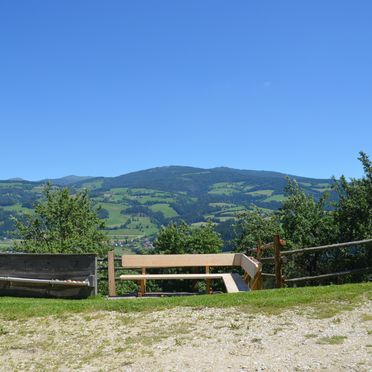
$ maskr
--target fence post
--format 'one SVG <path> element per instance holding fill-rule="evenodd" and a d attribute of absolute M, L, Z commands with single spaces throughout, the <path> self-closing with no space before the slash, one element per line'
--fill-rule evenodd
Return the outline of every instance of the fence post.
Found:
<path fill-rule="evenodd" d="M 115 273 L 115 266 L 114 268 L 115 262 L 115 252 L 113 251 L 108 251 L 108 296 L 113 297 L 117 296 L 116 290 Z"/>
<path fill-rule="evenodd" d="M 282 263 L 280 250 L 282 245 L 281 242 L 279 235 L 277 233 L 274 238 L 274 247 L 275 267 L 276 287 L 277 288 L 282 288 L 283 286 L 282 264 Z"/>

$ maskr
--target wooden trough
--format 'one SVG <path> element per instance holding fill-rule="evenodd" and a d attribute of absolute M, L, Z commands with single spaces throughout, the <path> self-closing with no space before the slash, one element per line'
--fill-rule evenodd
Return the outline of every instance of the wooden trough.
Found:
<path fill-rule="evenodd" d="M 39 297 L 64 298 L 85 298 L 97 294 L 97 271 L 96 256 L 92 254 L 44 254 L 0 253 L 0 296 Z"/>

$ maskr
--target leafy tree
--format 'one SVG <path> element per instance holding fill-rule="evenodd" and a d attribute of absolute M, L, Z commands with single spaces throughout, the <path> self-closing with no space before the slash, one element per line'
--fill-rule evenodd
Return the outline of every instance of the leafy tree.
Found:
<path fill-rule="evenodd" d="M 306 194 L 299 186 L 296 181 L 288 178 L 288 183 L 285 190 L 286 199 L 278 213 L 287 243 L 287 248 L 300 248 L 330 244 L 335 242 L 337 230 L 335 226 L 332 212 L 327 210 L 328 194 L 324 193 L 318 201 L 311 196 Z M 333 257 L 329 255 L 328 251 L 310 254 L 290 256 L 285 267 L 285 274 L 287 277 L 313 275 L 319 274 L 323 272 L 327 272 L 332 262 Z"/>
<path fill-rule="evenodd" d="M 108 241 L 102 230 L 106 224 L 98 217 L 99 208 L 94 210 L 86 190 L 79 192 L 75 195 L 71 195 L 67 188 L 61 189 L 54 189 L 51 184 L 46 184 L 43 190 L 43 199 L 36 203 L 34 213 L 27 215 L 25 222 L 15 218 L 15 222 L 22 241 L 16 245 L 16 249 L 27 252 L 44 253 L 95 253 L 102 254 L 107 251 Z"/>
<path fill-rule="evenodd" d="M 335 189 L 338 195 L 339 199 L 335 209 L 334 217 L 335 223 L 338 229 L 338 242 L 361 240 L 372 237 L 372 164 L 368 156 L 364 152 L 360 152 L 360 157 L 358 158 L 361 162 L 364 170 L 364 176 L 360 179 L 351 179 L 349 183 L 343 175 L 339 181 L 335 181 Z M 370 265 L 372 261 L 372 245 L 367 245 L 336 250 L 332 252 L 333 256 L 333 266 L 335 269 L 342 268 L 358 268 Z M 368 276 L 362 274 L 358 276 L 354 276 L 354 279 L 362 279 Z"/>
<path fill-rule="evenodd" d="M 326 206 L 328 194 L 324 193 L 318 202 L 311 196 L 307 195 L 299 186 L 296 181 L 288 178 L 288 183 L 285 189 L 286 200 L 284 202 L 282 207 L 278 212 L 278 216 L 287 240 L 287 246 L 299 248 L 332 243 L 335 238 L 335 228 L 332 213 L 326 210 Z"/>
<path fill-rule="evenodd" d="M 165 227 L 161 228 L 154 243 L 154 253 L 171 254 L 198 253 L 216 253 L 220 252 L 223 242 L 218 233 L 215 232 L 213 224 L 209 220 L 209 222 L 198 227 L 193 227 L 183 222 L 180 224 L 173 223 Z"/>
<path fill-rule="evenodd" d="M 271 242 L 274 235 L 282 232 L 279 219 L 277 215 L 273 213 L 265 211 L 254 206 L 252 210 L 241 212 L 238 216 L 237 222 L 234 226 L 236 237 L 234 240 L 235 251 L 240 252 L 244 252 L 249 248 L 256 247 L 258 243 L 264 243 Z"/>
<path fill-rule="evenodd" d="M 158 254 L 192 254 L 215 253 L 220 252 L 223 242 L 218 233 L 215 232 L 213 224 L 209 222 L 198 227 L 194 227 L 183 222 L 179 224 L 172 223 L 165 227 L 162 227 L 158 234 L 154 243 L 154 248 L 153 253 Z M 151 290 L 174 291 L 192 291 L 198 285 L 200 290 L 205 289 L 205 284 L 200 282 L 187 280 L 183 282 L 175 281 L 158 281 L 155 283 L 149 282 L 148 285 Z M 161 270 L 170 273 L 180 273 L 189 272 L 190 268 L 176 268 Z M 196 270 L 196 268 L 194 268 L 190 270 Z"/>
<path fill-rule="evenodd" d="M 339 197 L 339 201 L 336 206 L 335 217 L 335 221 L 339 228 L 339 241 L 352 241 L 371 237 L 372 231 L 372 164 L 368 156 L 364 152 L 360 152 L 360 157 L 358 158 L 362 163 L 365 175 L 360 179 L 352 179 L 349 183 L 343 175 L 339 181 L 335 181 L 335 189 Z"/>

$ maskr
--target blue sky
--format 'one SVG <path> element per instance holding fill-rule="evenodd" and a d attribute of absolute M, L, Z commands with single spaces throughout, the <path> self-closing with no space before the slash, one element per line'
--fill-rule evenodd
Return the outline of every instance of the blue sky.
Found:
<path fill-rule="evenodd" d="M 164 165 L 188 165 L 200 167 L 230 166 L 235 168 L 272 170 L 292 174 L 322 178 L 344 174 L 348 177 L 360 177 L 363 171 L 356 157 L 361 149 L 372 156 L 372 3 L 368 0 L 246 1 L 193 0 L 183 1 L 140 0 L 120 1 L 67 0 L 61 1 L 14 0 L 0 2 L 0 180 L 19 176 L 31 180 L 59 177 L 71 174 L 113 176 L 137 170 Z"/>

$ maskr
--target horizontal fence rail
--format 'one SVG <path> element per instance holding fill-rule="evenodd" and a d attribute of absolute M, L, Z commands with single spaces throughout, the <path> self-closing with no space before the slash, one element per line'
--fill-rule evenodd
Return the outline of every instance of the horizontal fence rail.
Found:
<path fill-rule="evenodd" d="M 309 253 L 318 251 L 323 250 L 337 248 L 341 248 L 349 246 L 366 244 L 368 243 L 372 243 L 372 239 L 365 239 L 367 240 L 363 240 L 351 242 L 340 243 L 329 245 L 315 247 L 311 247 L 299 249 L 283 251 L 281 251 L 281 255 L 288 255 L 302 253 Z"/>
<path fill-rule="evenodd" d="M 287 262 L 287 256 L 295 254 L 301 254 L 317 252 L 324 250 L 364 245 L 365 244 L 372 243 L 372 239 L 367 239 L 356 241 L 340 243 L 328 245 L 289 250 L 280 250 L 285 244 L 284 240 L 280 239 L 279 235 L 275 235 L 273 243 L 266 244 L 255 249 L 250 249 L 251 252 L 255 251 L 258 255 L 265 249 L 274 249 L 274 256 L 268 257 L 259 257 L 258 259 L 262 262 L 275 263 L 275 273 L 262 273 L 262 277 L 271 277 L 275 278 L 276 285 L 277 289 L 283 287 L 284 283 L 293 283 L 305 281 L 319 280 L 329 278 L 350 275 L 358 273 L 367 273 L 372 272 L 372 267 L 367 267 L 355 269 L 347 270 L 340 272 L 322 274 L 314 276 L 310 276 L 295 278 L 290 278 L 288 279 L 283 276 L 282 267 L 283 263 Z"/>
<path fill-rule="evenodd" d="M 372 239 L 365 239 L 367 240 L 363 240 L 351 242 L 340 243 L 315 247 L 309 247 L 305 248 L 297 249 L 282 251 L 279 253 L 283 256 L 295 254 L 299 254 L 310 253 L 319 251 L 324 250 L 338 248 L 342 248 L 350 246 L 359 245 L 370 243 L 372 243 Z M 261 256 L 260 261 L 272 262 L 276 261 L 274 256 L 269 256 L 271 257 L 262 257 Z"/>
<path fill-rule="evenodd" d="M 372 268 L 370 267 L 366 267 L 368 268 L 365 268 L 350 270 L 334 273 L 326 274 L 322 274 L 315 276 L 302 277 L 289 279 L 285 279 L 285 282 L 295 282 L 306 281 L 317 280 L 327 278 L 342 276 L 348 275 L 356 273 L 365 273 L 372 272 Z"/>

